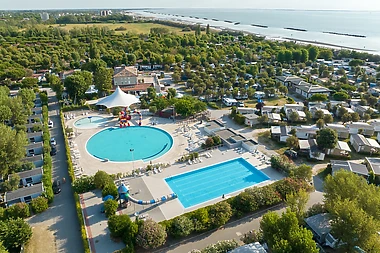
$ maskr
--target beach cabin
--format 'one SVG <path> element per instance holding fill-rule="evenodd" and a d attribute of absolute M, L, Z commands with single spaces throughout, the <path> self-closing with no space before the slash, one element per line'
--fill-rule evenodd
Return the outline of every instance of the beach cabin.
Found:
<path fill-rule="evenodd" d="M 296 128 L 296 137 L 300 139 L 309 139 L 316 138 L 317 132 L 320 129 L 314 126 L 299 126 L 297 127 Z"/>
<path fill-rule="evenodd" d="M 24 187 L 14 191 L 8 192 L 5 193 L 4 197 L 4 201 L 7 207 L 8 207 L 17 203 L 23 202 L 27 203 L 31 202 L 31 200 L 40 196 L 41 196 L 44 191 L 43 183 L 38 184 L 27 187 Z"/>
<path fill-rule="evenodd" d="M 31 109 L 32 113 L 32 115 L 42 115 L 42 107 L 35 107 Z"/>
<path fill-rule="evenodd" d="M 225 129 L 215 132 L 215 135 L 220 136 L 218 137 L 222 140 L 223 144 L 229 148 L 236 148 L 241 146 L 243 141 L 247 140 L 246 139 L 245 137 L 241 135 L 234 132 L 233 130 L 229 129 Z"/>
<path fill-rule="evenodd" d="M 238 112 L 243 115 L 248 114 L 254 114 L 256 110 L 254 108 L 239 107 L 237 108 L 237 112 Z"/>
<path fill-rule="evenodd" d="M 290 136 L 290 132 L 292 128 L 289 126 L 271 126 L 271 135 L 272 139 L 274 139 L 280 142 L 286 142 L 286 139 Z"/>
<path fill-rule="evenodd" d="M 339 140 L 340 139 L 345 139 L 349 138 L 350 134 L 349 135 L 349 130 L 346 126 L 339 124 L 326 124 L 328 129 L 329 128 L 335 130 L 337 132 Z"/>
<path fill-rule="evenodd" d="M 43 140 L 42 132 L 36 132 L 34 133 L 27 133 L 28 142 L 31 143 L 42 142 Z"/>
<path fill-rule="evenodd" d="M 244 114 L 245 120 L 245 125 L 252 127 L 254 125 L 258 124 L 259 122 L 259 116 L 255 114 L 246 114 L 245 116 Z"/>
<path fill-rule="evenodd" d="M 251 140 L 246 140 L 242 142 L 242 147 L 250 152 L 255 151 L 256 151 L 258 147 L 258 143 L 256 141 L 249 139 Z"/>
<path fill-rule="evenodd" d="M 16 173 L 20 178 L 20 186 L 25 186 L 29 184 L 38 184 L 42 182 L 43 173 L 43 169 L 41 166 L 40 168 L 36 168 L 31 170 L 24 171 Z M 13 174 L 12 174 L 8 176 L 8 180 L 12 178 Z"/>
<path fill-rule="evenodd" d="M 366 165 L 353 162 L 349 161 L 335 160 L 331 160 L 330 162 L 332 169 L 332 175 L 334 176 L 336 172 L 340 170 L 345 170 L 354 173 L 367 179 L 368 177 L 368 170 L 366 166 Z"/>
<path fill-rule="evenodd" d="M 237 104 L 239 102 L 235 99 L 227 98 L 223 98 L 222 100 L 223 104 L 225 104 L 227 106 L 233 106 Z"/>
<path fill-rule="evenodd" d="M 26 157 L 23 159 L 21 160 L 25 162 L 30 162 L 34 164 L 36 168 L 41 167 L 42 167 L 44 163 L 43 160 L 43 155 L 42 154 L 38 155 Z"/>
<path fill-rule="evenodd" d="M 334 149 L 328 149 L 326 153 L 329 155 L 339 156 L 342 157 L 346 157 L 350 155 L 352 151 L 351 150 L 347 142 L 342 141 L 338 141 Z"/>
<path fill-rule="evenodd" d="M 380 148 L 380 147 L 379 143 L 375 140 L 368 138 L 367 138 L 360 134 L 352 134 L 350 137 L 350 142 L 356 152 L 361 153 L 376 153 Z"/>
<path fill-rule="evenodd" d="M 374 126 L 364 122 L 353 122 L 350 124 L 348 124 L 349 132 L 351 134 L 359 134 L 359 133 L 366 136 L 373 136 L 374 134 Z"/>
<path fill-rule="evenodd" d="M 31 156 L 39 155 L 43 154 L 43 144 L 42 142 L 38 142 L 36 143 L 30 143 L 30 144 L 26 146 L 26 156 L 30 157 Z"/>

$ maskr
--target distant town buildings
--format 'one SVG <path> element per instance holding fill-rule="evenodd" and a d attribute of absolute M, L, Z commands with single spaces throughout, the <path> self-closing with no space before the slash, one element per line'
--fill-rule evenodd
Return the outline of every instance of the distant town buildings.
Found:
<path fill-rule="evenodd" d="M 49 14 L 46 12 L 42 12 L 44 13 L 40 13 L 40 16 L 42 21 L 46 21 L 49 20 Z"/>
<path fill-rule="evenodd" d="M 112 14 L 112 11 L 110 10 L 101 10 L 100 12 L 100 16 L 107 16 Z"/>

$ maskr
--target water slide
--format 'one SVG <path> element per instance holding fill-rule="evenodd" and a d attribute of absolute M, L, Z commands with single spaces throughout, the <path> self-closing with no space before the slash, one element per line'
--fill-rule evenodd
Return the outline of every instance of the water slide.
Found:
<path fill-rule="evenodd" d="M 119 112 L 119 124 L 120 128 L 130 126 L 130 123 L 127 121 L 131 120 L 131 114 L 130 116 L 126 110 Z M 140 111 L 134 110 L 133 113 L 135 113 L 139 115 L 139 121 L 138 123 L 140 127 L 142 124 L 142 115 Z"/>
<path fill-rule="evenodd" d="M 148 201 L 138 200 L 134 198 L 129 195 L 128 194 L 128 199 L 132 202 L 141 205 L 146 205 L 155 204 L 157 203 L 169 201 L 169 200 L 177 198 L 177 195 L 174 193 L 173 193 L 166 196 L 162 196 L 161 198 L 153 199 Z"/>

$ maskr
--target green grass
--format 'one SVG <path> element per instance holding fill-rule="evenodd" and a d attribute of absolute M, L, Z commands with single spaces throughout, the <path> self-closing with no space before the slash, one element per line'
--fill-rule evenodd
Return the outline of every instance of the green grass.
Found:
<path fill-rule="evenodd" d="M 264 145 L 268 148 L 278 153 L 279 154 L 283 154 L 288 148 L 285 144 L 277 142 L 277 141 L 271 139 L 271 134 L 269 129 L 268 131 L 262 132 L 258 134 L 258 140 L 260 144 Z"/>
<path fill-rule="evenodd" d="M 70 30 L 74 28 L 95 27 L 107 27 L 111 30 L 115 30 L 116 28 L 123 27 L 127 29 L 123 31 L 115 31 L 116 34 L 121 34 L 129 32 L 137 34 L 146 34 L 150 33 L 150 29 L 153 28 L 166 28 L 171 32 L 178 34 L 185 34 L 194 33 L 193 31 L 187 32 L 182 32 L 182 29 L 180 28 L 173 27 L 160 24 L 146 23 L 118 23 L 114 24 L 110 23 L 98 23 L 94 24 L 76 24 L 58 25 L 53 25 L 53 27 L 59 27 L 65 30 Z"/>

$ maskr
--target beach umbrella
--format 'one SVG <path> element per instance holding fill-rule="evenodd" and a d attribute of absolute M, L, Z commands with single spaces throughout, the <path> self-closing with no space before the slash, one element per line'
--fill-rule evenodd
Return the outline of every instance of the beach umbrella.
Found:
<path fill-rule="evenodd" d="M 104 197 L 103 200 L 104 201 L 106 201 L 110 199 L 112 200 L 115 198 L 111 195 L 108 195 Z"/>

